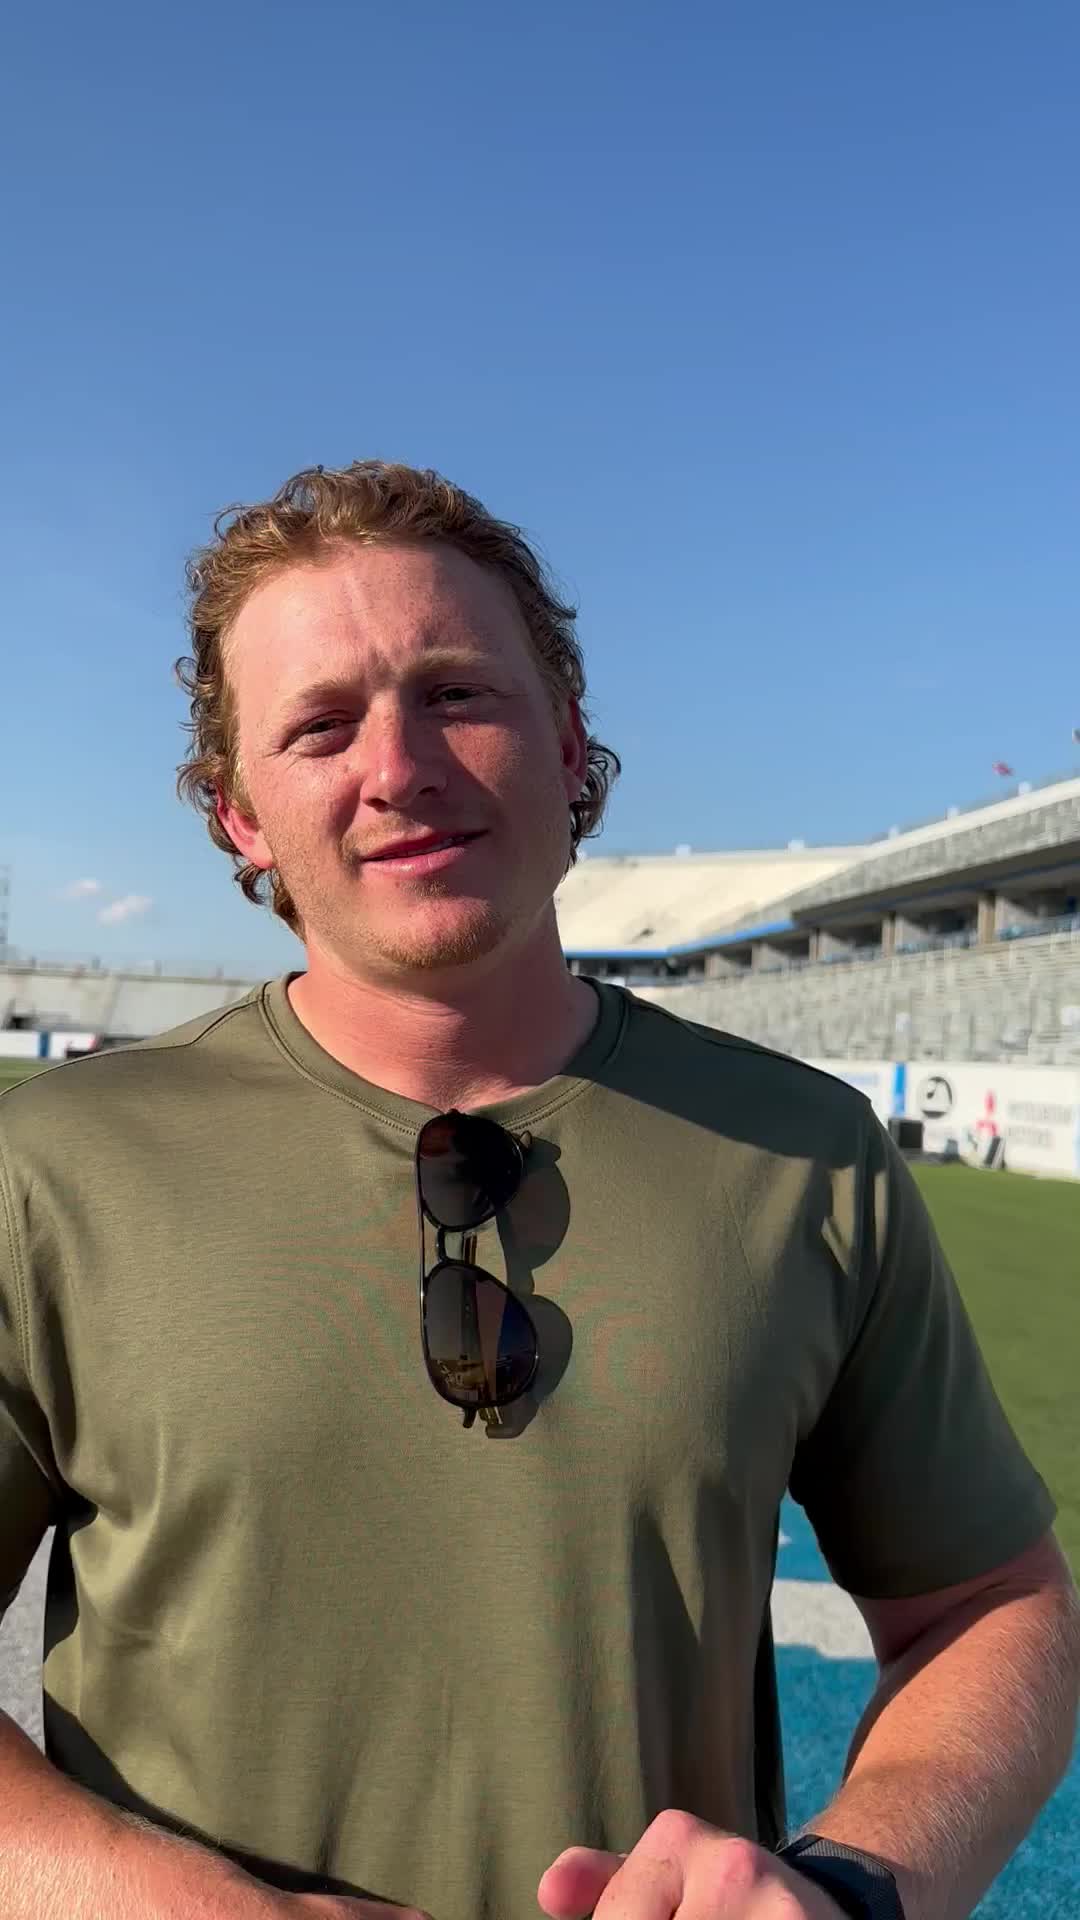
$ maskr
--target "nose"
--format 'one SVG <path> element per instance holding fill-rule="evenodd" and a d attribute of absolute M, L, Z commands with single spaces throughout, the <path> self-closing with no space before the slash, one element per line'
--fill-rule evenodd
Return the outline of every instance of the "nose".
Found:
<path fill-rule="evenodd" d="M 377 809 L 404 813 L 423 796 L 442 793 L 447 781 L 437 730 L 424 727 L 422 717 L 408 709 L 397 696 L 389 695 L 373 700 L 365 717 L 361 740 L 362 764 L 360 795 L 362 802 Z"/>

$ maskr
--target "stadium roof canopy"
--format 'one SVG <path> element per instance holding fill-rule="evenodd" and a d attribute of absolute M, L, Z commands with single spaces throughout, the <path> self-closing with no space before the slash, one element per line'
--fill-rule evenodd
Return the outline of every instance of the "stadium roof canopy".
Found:
<path fill-rule="evenodd" d="M 940 889 L 941 882 L 962 875 L 1020 879 L 1054 871 L 1080 844 L 1080 777 L 1024 791 L 1006 799 L 950 815 L 946 819 L 899 834 L 864 849 L 846 867 L 815 878 L 786 904 L 796 917 L 854 907 L 860 902 L 886 903 Z"/>
<path fill-rule="evenodd" d="M 564 950 L 570 958 L 658 957 L 722 944 L 722 936 L 753 926 L 758 939 L 779 930 L 787 915 L 771 909 L 794 891 L 824 881 L 868 852 L 866 846 L 835 848 L 790 848 L 782 851 L 587 857 L 571 870 L 557 892 L 555 902 Z"/>
<path fill-rule="evenodd" d="M 1080 777 L 1029 788 L 903 831 L 894 828 L 883 838 L 844 847 L 806 847 L 796 842 L 784 850 L 584 857 L 566 877 L 555 897 L 563 948 L 569 959 L 660 959 L 793 932 L 821 909 L 826 917 L 850 903 L 911 892 L 941 876 L 1009 866 L 1037 869 L 1041 851 L 1080 841 Z"/>

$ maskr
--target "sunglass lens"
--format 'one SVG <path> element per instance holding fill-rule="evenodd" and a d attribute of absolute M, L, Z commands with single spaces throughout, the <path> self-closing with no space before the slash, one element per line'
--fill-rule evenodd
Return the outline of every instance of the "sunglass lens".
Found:
<path fill-rule="evenodd" d="M 448 1261 L 432 1271 L 426 1286 L 423 1327 L 425 1352 L 430 1372 L 446 1396 L 463 1407 L 505 1404 L 527 1391 L 537 1369 L 537 1344 L 531 1317 L 512 1293 L 478 1268 Z"/>
<path fill-rule="evenodd" d="M 461 1231 L 487 1220 L 507 1202 L 520 1182 L 522 1162 L 515 1142 L 502 1128 L 480 1116 L 449 1114 L 436 1117 L 424 1125 L 419 1137 L 417 1159 L 421 1194 L 427 1211 L 438 1224 L 448 1230 Z"/>

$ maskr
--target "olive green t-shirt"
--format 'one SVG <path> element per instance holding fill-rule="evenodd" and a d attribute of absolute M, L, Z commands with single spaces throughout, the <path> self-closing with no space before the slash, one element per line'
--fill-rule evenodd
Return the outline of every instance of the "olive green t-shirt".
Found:
<path fill-rule="evenodd" d="M 1002 1415 L 932 1228 L 908 1172 L 862 1096 L 831 1077 L 603 986 L 596 1030 L 559 1078 L 486 1112 L 531 1139 L 525 1182 L 503 1217 L 479 1234 L 477 1259 L 529 1300 L 543 1352 L 535 1395 L 503 1429 L 469 1429 L 428 1383 L 420 1346 L 414 1144 L 429 1109 L 368 1084 L 325 1053 L 299 1023 L 278 980 L 231 1008 L 135 1047 L 72 1063 L 15 1088 L 0 1101 L 0 1604 L 9 1602 L 47 1527 L 56 1526 L 48 1583 L 44 1669 L 46 1754 L 66 1775 L 122 1806 L 205 1841 L 280 1887 L 370 1895 L 426 1908 L 439 1920 L 527 1920 L 543 1869 L 573 1842 L 629 1850 L 655 1813 L 669 1805 L 774 1845 L 783 1831 L 783 1791 L 768 1605 L 784 1489 L 804 1505 L 837 1581 L 862 1596 L 914 1595 L 980 1575 L 1024 1550 L 1052 1523 L 1053 1504 Z"/>

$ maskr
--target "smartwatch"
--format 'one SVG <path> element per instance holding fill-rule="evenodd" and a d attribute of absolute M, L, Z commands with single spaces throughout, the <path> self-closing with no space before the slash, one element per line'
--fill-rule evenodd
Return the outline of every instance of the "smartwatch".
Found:
<path fill-rule="evenodd" d="M 906 1920 L 895 1878 L 885 1862 L 874 1855 L 812 1833 L 806 1833 L 778 1850 L 775 1857 L 784 1861 L 797 1873 L 819 1885 L 832 1899 L 849 1920 Z"/>

